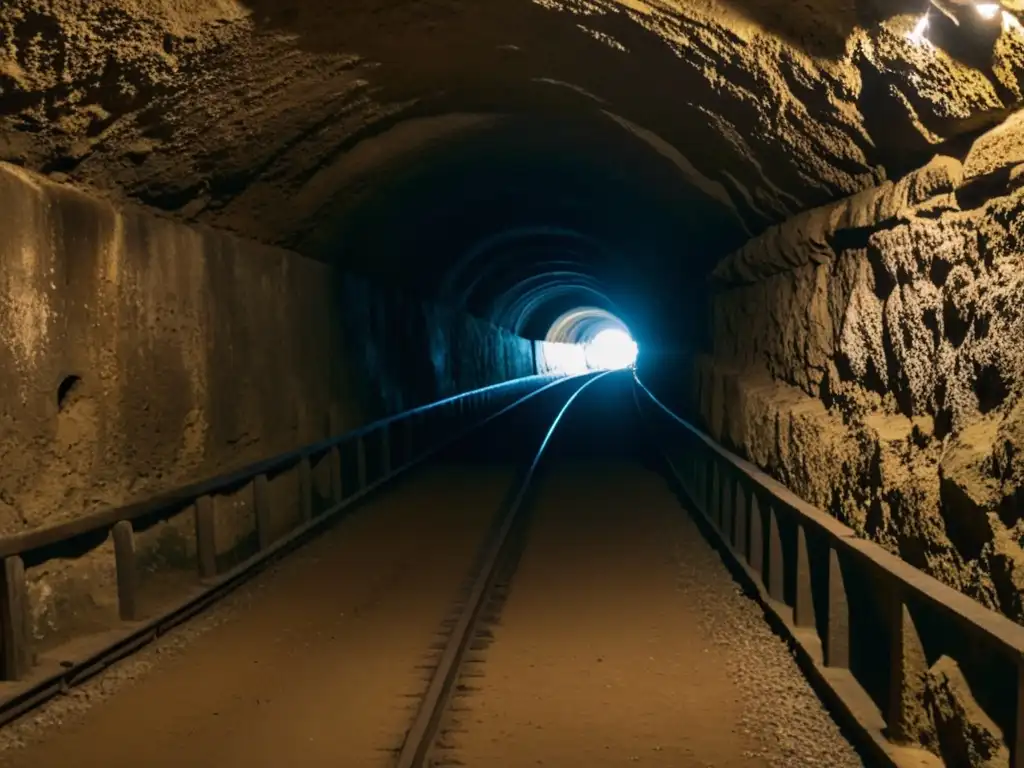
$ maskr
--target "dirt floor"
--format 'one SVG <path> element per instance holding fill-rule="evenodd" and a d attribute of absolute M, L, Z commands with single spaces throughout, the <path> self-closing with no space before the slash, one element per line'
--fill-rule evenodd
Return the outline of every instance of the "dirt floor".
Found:
<path fill-rule="evenodd" d="M 210 626 L 172 653 L 155 648 L 115 669 L 4 732 L 0 764 L 19 768 L 205 766 L 384 766 L 400 743 L 425 681 L 420 665 L 472 559 L 490 519 L 513 477 L 510 469 L 478 467 L 470 476 L 450 467 L 421 470 L 378 501 L 287 558 L 201 620 Z M 444 530 L 443 548 L 431 531 Z"/>
<path fill-rule="evenodd" d="M 742 594 L 659 476 L 637 460 L 637 444 L 622 378 L 592 387 L 552 450 L 522 557 L 488 645 L 465 670 L 464 691 L 455 698 L 433 763 L 478 766 L 719 766 L 858 766 L 860 761 L 803 679 L 784 643 L 769 631 L 756 605 Z M 195 634 L 162 658 L 153 649 L 131 660 L 3 733 L 6 748 L 0 761 L 13 768 L 80 766 L 391 766 L 428 681 L 443 625 L 464 583 L 477 548 L 514 475 L 509 467 L 470 459 L 425 469 L 260 577 L 225 604 L 184 629 Z"/>
<path fill-rule="evenodd" d="M 628 408 L 614 406 L 614 417 L 598 405 L 600 398 L 618 399 L 617 384 L 609 381 L 565 426 L 577 446 L 562 455 L 546 476 L 532 520 L 527 543 L 496 625 L 487 628 L 493 640 L 460 682 L 474 689 L 455 697 L 435 761 L 496 768 L 543 765 L 600 767 L 627 765 L 730 768 L 734 766 L 858 766 L 863 764 L 806 682 L 785 644 L 769 629 L 757 604 L 744 596 L 663 480 L 630 455 Z"/>

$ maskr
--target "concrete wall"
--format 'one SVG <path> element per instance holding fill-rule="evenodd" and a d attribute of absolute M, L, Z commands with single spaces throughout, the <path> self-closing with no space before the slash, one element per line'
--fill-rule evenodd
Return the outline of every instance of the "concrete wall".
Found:
<path fill-rule="evenodd" d="M 365 282 L 334 274 L 327 265 L 211 230 L 186 228 L 141 210 L 121 210 L 81 192 L 55 185 L 12 166 L 0 166 L 0 536 L 55 523 L 98 508 L 127 502 L 307 443 L 391 412 L 466 389 L 534 372 L 532 344 L 477 320 L 372 288 Z M 67 632 L 106 620 L 115 605 L 109 542 L 92 542 L 80 551 L 29 569 L 36 634 L 42 644 L 55 643 Z M 142 561 L 190 567 L 186 532 L 163 523 L 142 536 Z M 242 497 L 217 499 L 226 554 L 252 533 L 251 503 Z M 275 480 L 286 497 L 294 477 Z"/>
<path fill-rule="evenodd" d="M 810 501 L 919 568 L 1018 622 L 1024 622 L 1024 375 L 1024 190 L 1018 189 L 1024 125 L 1020 120 L 979 139 L 963 161 L 942 157 L 903 180 L 804 215 L 750 243 L 719 266 L 713 312 L 714 350 L 697 362 L 696 403 L 708 430 Z M 924 727 L 922 741 L 939 752 L 939 738 Z M 963 733 L 984 734 L 985 726 L 975 723 Z M 924 718 L 939 729 L 941 712 Z"/>

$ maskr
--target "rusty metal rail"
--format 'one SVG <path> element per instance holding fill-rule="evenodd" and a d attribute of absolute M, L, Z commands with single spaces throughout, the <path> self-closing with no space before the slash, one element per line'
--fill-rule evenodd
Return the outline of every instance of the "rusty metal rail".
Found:
<path fill-rule="evenodd" d="M 7 722 L 56 694 L 84 680 L 203 609 L 277 557 L 301 544 L 334 518 L 414 466 L 537 395 L 574 377 L 537 375 L 474 390 L 374 422 L 353 431 L 143 501 L 101 511 L 61 524 L 0 539 L 0 678 L 0 724 Z M 29 631 L 26 570 L 58 557 L 76 542 L 94 548 L 109 538 L 113 541 L 120 626 L 102 635 L 99 644 L 72 662 L 37 664 Z M 136 526 L 192 514 L 199 575 L 192 593 L 154 616 L 140 616 Z M 247 487 L 251 489 L 257 541 L 257 553 L 233 567 L 222 568 L 218 562 L 214 497 Z M 269 483 L 272 477 L 294 470 L 298 475 L 300 521 L 296 527 L 274 539 L 269 523 L 273 509 Z M 330 482 L 327 498 L 315 498 L 313 472 L 325 463 Z M 355 480 L 351 488 L 342 486 L 346 468 Z"/>
<path fill-rule="evenodd" d="M 583 374 L 577 378 L 583 381 L 562 406 L 552 421 L 503 515 L 494 533 L 484 544 L 467 596 L 462 605 L 458 618 L 445 646 L 414 720 L 406 736 L 396 762 L 396 768 L 424 768 L 436 737 L 436 731 L 445 710 L 451 690 L 457 679 L 466 651 L 469 646 L 479 619 L 494 583 L 499 564 L 509 553 L 509 533 L 520 517 L 530 486 L 547 448 L 561 420 L 577 397 L 589 386 L 608 374 Z"/>
<path fill-rule="evenodd" d="M 701 515 L 745 580 L 753 586 L 774 624 L 790 637 L 807 672 L 826 700 L 855 728 L 868 752 L 883 765 L 930 765 L 937 759 L 922 752 L 914 729 L 914 710 L 923 694 L 929 667 L 945 655 L 957 663 L 969 683 L 973 697 L 1002 732 L 1012 768 L 1024 768 L 1024 627 L 954 590 L 857 534 L 832 516 L 806 502 L 752 464 L 731 453 L 662 404 L 634 374 L 636 404 L 690 507 Z"/>

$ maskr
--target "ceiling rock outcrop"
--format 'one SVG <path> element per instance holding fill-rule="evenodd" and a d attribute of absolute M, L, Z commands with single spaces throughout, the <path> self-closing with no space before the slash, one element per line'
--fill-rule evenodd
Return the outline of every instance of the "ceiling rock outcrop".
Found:
<path fill-rule="evenodd" d="M 455 206 L 481 196 L 484 183 L 502 189 L 516 170 L 486 167 L 489 150 L 520 138 L 544 144 L 544 158 L 562 158 L 560 210 L 593 203 L 584 194 L 598 185 L 618 185 L 637 207 L 673 209 L 672 225 L 643 244 L 611 237 L 612 247 L 660 252 L 654 257 L 704 274 L 718 257 L 790 216 L 899 177 L 938 154 L 962 158 L 962 142 L 1005 118 L 1021 100 L 1024 33 L 1010 18 L 986 23 L 966 9 L 959 25 L 923 0 L 412 0 L 6 0 L 0 10 L 0 158 L 200 222 L 316 254 L 336 254 L 348 214 L 408 184 L 412 175 L 437 173 L 438 162 L 476 174 L 469 188 L 443 190 Z M 605 199 L 590 219 L 636 218 Z M 519 180 L 543 184 L 546 160 Z M 926 39 L 912 34 L 927 11 L 930 22 Z M 469 245 L 445 243 L 437 248 L 460 256 Z M 440 202 L 431 201 L 430 217 L 440 217 Z M 472 163 L 459 153 L 472 146 Z"/>

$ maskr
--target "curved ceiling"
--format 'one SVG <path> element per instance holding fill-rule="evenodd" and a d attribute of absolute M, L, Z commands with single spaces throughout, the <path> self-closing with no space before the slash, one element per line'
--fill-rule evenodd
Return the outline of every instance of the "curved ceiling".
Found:
<path fill-rule="evenodd" d="M 961 140 L 1002 119 L 1021 99 L 1024 33 L 983 19 L 962 0 L 745 0 L 89 0 L 7 0 L 0 12 L 0 158 L 166 210 L 175 216 L 228 229 L 409 285 L 539 339 L 564 312 L 585 304 L 626 317 L 638 337 L 698 302 L 703 277 L 718 258 L 773 222 L 902 173 L 940 151 L 955 154 Z M 926 11 L 931 19 L 928 44 L 907 36 Z"/>

